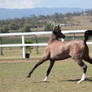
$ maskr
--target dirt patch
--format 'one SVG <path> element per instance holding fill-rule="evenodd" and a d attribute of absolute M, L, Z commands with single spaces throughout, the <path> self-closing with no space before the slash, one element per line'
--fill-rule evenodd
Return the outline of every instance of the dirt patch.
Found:
<path fill-rule="evenodd" d="M 36 59 L 8 59 L 0 60 L 0 63 L 12 63 L 25 62 L 31 62 L 38 61 L 40 59 L 38 58 Z"/>

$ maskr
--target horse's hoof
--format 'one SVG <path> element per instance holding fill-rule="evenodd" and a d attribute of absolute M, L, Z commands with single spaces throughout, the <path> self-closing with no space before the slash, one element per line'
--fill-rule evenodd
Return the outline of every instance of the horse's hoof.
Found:
<path fill-rule="evenodd" d="M 84 81 L 82 80 L 80 80 L 76 83 L 79 84 Z"/>
<path fill-rule="evenodd" d="M 78 81 L 77 84 L 80 84 L 82 82 Z"/>
<path fill-rule="evenodd" d="M 46 82 L 48 80 L 42 80 L 42 82 Z"/>
<path fill-rule="evenodd" d="M 46 76 L 43 81 L 44 82 L 48 81 L 47 80 L 47 76 Z"/>
<path fill-rule="evenodd" d="M 30 78 L 30 75 L 27 75 L 27 78 Z"/>

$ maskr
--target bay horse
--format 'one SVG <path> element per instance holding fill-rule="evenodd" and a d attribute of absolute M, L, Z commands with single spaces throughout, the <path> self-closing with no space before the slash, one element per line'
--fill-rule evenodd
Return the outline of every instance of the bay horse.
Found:
<path fill-rule="evenodd" d="M 65 38 L 65 36 L 61 31 L 60 27 L 59 26 L 55 26 L 52 33 L 50 37 L 50 40 L 48 41 L 48 45 L 45 49 L 44 54 L 42 58 L 40 60 L 33 68 L 29 73 L 27 76 L 27 78 L 29 78 L 33 72 L 37 67 L 43 63 L 48 60 L 50 60 L 50 64 L 48 69 L 46 75 L 45 79 L 42 81 L 47 81 L 47 79 L 55 62 L 57 60 L 63 60 L 71 57 L 71 58 L 76 61 L 74 62 L 78 62 L 76 63 L 83 68 L 83 74 L 81 78 L 78 82 L 79 83 L 80 83 L 85 80 L 86 76 L 87 66 L 83 61 L 84 60 L 91 64 L 92 64 L 92 60 L 89 56 L 89 50 L 87 45 L 86 42 L 88 39 L 88 35 L 90 35 L 90 31 L 86 31 L 85 33 L 85 37 L 84 35 L 85 39 L 83 40 L 79 40 L 63 41 L 64 42 L 59 41 L 59 38 Z M 92 34 L 91 35 L 92 37 Z"/>

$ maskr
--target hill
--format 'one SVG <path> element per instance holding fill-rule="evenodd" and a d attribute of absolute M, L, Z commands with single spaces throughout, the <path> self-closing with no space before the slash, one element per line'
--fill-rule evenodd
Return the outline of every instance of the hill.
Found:
<path fill-rule="evenodd" d="M 80 8 L 37 8 L 23 9 L 12 9 L 0 8 L 0 20 L 11 19 L 17 18 L 28 17 L 34 15 L 38 16 L 41 15 L 51 15 L 57 13 L 62 13 L 63 14 L 77 12 L 81 12 L 84 10 Z"/>

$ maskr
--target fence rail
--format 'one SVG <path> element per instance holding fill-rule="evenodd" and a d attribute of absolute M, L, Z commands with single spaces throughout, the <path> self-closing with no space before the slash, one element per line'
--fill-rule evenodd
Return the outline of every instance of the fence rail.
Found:
<path fill-rule="evenodd" d="M 33 44 L 25 44 L 25 36 L 34 35 L 38 36 L 36 35 L 44 35 L 53 33 L 51 32 L 30 32 L 28 33 L 2 33 L 1 32 L 0 37 L 4 37 L 15 36 L 21 36 L 22 43 L 20 44 L 0 44 L 0 48 L 5 47 L 22 47 L 22 50 L 23 58 L 25 58 L 25 47 L 28 46 L 45 46 L 49 45 L 46 43 L 42 43 L 36 44 L 37 43 Z M 62 33 L 67 34 L 72 34 L 75 33 L 73 34 L 78 33 L 83 33 L 87 30 L 70 30 L 68 31 L 64 30 L 66 31 L 62 31 Z M 87 44 L 92 44 L 92 42 L 87 42 Z"/>

